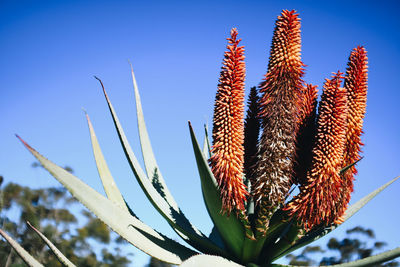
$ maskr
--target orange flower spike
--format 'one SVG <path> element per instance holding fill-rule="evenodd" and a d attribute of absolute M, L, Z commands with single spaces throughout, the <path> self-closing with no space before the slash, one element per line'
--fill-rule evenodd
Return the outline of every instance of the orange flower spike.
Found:
<path fill-rule="evenodd" d="M 360 159 L 361 146 L 363 145 L 361 139 L 363 120 L 365 114 L 367 94 L 368 66 L 367 52 L 364 47 L 358 47 L 354 48 L 350 55 L 345 79 L 344 86 L 348 93 L 348 113 L 347 122 L 346 141 L 344 153 L 344 157 L 342 167 L 345 167 L 355 162 Z M 352 166 L 342 177 L 346 186 L 343 193 L 343 207 L 345 210 L 350 200 L 350 196 L 353 191 L 353 184 L 354 176 L 357 172 L 355 166 Z"/>
<path fill-rule="evenodd" d="M 342 214 L 343 210 L 341 209 L 340 196 L 343 186 L 339 172 L 342 166 L 347 124 L 347 91 L 339 86 L 342 79 L 342 73 L 338 72 L 333 76 L 331 80 L 326 80 L 318 111 L 317 130 L 315 145 L 313 151 L 313 157 L 311 169 L 307 173 L 307 179 L 306 184 L 300 187 L 300 192 L 285 208 L 292 215 L 296 214 L 297 218 L 302 222 L 306 230 L 310 230 L 315 226 L 322 224 L 329 225 L 336 221 Z"/>
<path fill-rule="evenodd" d="M 260 117 L 263 131 L 259 143 L 258 161 L 256 168 L 256 184 L 251 188 L 258 208 L 258 219 L 256 227 L 263 235 L 268 225 L 269 218 L 280 204 L 284 202 L 292 183 L 293 164 L 296 147 L 297 117 L 298 110 L 297 105 L 298 94 L 303 85 L 302 77 L 304 73 L 301 57 L 300 19 L 294 11 L 284 10 L 277 19 L 271 46 L 268 70 L 264 80 L 260 85 Z"/>
<path fill-rule="evenodd" d="M 240 210 L 244 210 L 244 202 L 248 193 L 243 181 L 244 147 L 243 149 L 244 135 L 244 84 L 245 76 L 244 47 L 239 45 L 241 39 L 237 39 L 238 32 L 234 27 L 231 31 L 231 36 L 228 40 L 227 51 L 225 52 L 222 69 L 220 75 L 218 88 L 216 96 L 213 121 L 213 141 L 212 156 L 209 161 L 212 171 L 218 182 L 220 188 L 223 207 L 223 211 L 229 214 L 235 208 Z"/>
<path fill-rule="evenodd" d="M 343 166 L 346 166 L 360 159 L 359 153 L 363 144 L 361 141 L 360 137 L 363 132 L 362 130 L 363 120 L 366 108 L 367 88 L 368 73 L 367 58 L 367 53 L 364 47 L 358 47 L 353 50 L 349 58 L 348 66 L 346 74 L 344 86 L 348 92 L 349 110 L 347 122 L 348 122 L 348 129 L 346 133 L 346 144 L 344 154 L 344 162 Z M 358 172 L 354 167 L 350 168 L 352 174 L 356 174 Z"/>

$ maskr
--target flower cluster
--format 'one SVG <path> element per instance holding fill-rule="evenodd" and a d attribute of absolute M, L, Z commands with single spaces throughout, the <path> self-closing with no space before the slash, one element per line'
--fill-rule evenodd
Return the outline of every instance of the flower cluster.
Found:
<path fill-rule="evenodd" d="M 300 19 L 295 11 L 284 10 L 277 19 L 271 46 L 268 68 L 264 79 L 257 88 L 252 88 L 249 96 L 247 116 L 244 121 L 244 81 L 245 77 L 244 48 L 238 45 L 240 40 L 236 29 L 232 29 L 223 64 L 215 104 L 213 126 L 213 145 L 210 165 L 219 185 L 224 211 L 229 214 L 233 209 L 241 217 L 245 211 L 253 214 L 252 224 L 257 237 L 265 235 L 271 218 L 277 209 L 284 209 L 290 217 L 295 218 L 307 230 L 320 225 L 339 223 L 347 207 L 353 187 L 354 174 L 356 170 L 353 164 L 360 159 L 362 125 L 366 104 L 367 82 L 367 59 L 366 50 L 362 47 L 355 48 L 351 53 L 345 77 L 340 70 L 325 82 L 317 113 L 317 87 L 303 82 L 304 66 L 301 57 Z M 300 193 L 289 200 L 290 188 L 299 185 Z M 254 202 L 256 209 L 252 211 L 246 210 L 248 202 Z"/>

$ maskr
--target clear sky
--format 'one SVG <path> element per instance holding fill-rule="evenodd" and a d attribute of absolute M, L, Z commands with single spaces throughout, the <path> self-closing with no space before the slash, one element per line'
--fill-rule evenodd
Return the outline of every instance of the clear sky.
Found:
<path fill-rule="evenodd" d="M 148 202 L 134 178 L 125 159 L 98 83 L 92 76 L 97 75 L 102 79 L 135 151 L 140 157 L 133 96 L 128 60 L 132 61 L 141 94 L 146 122 L 159 165 L 170 190 L 188 218 L 206 234 L 211 230 L 211 224 L 202 200 L 198 176 L 186 122 L 190 119 L 202 141 L 202 123 L 211 122 L 214 98 L 227 37 L 232 27 L 237 27 L 246 49 L 246 89 L 259 84 L 265 74 L 275 19 L 282 9 L 297 9 L 302 20 L 302 59 L 307 66 L 305 80 L 321 87 L 324 80 L 337 70 L 345 71 L 349 53 L 356 45 L 364 45 L 368 51 L 369 63 L 369 88 L 363 140 L 365 157 L 360 164 L 352 202 L 359 199 L 382 184 L 400 174 L 399 105 L 400 20 L 398 11 L 399 1 L 166 1 L 22 1 L 0 0 L 0 147 L 0 173 L 6 180 L 36 187 L 42 187 L 59 184 L 43 170 L 30 168 L 34 160 L 13 135 L 17 133 L 40 152 L 58 164 L 71 166 L 79 177 L 97 190 L 103 192 L 93 158 L 87 125 L 81 107 L 85 108 L 90 115 L 107 161 L 122 192 L 133 209 L 144 222 L 174 238 L 179 239 Z M 356 225 L 373 228 L 378 238 L 389 243 L 388 249 L 400 245 L 399 221 L 400 181 L 390 187 L 333 234 L 340 237 L 346 229 Z M 147 261 L 140 251 L 133 250 L 137 267 Z"/>

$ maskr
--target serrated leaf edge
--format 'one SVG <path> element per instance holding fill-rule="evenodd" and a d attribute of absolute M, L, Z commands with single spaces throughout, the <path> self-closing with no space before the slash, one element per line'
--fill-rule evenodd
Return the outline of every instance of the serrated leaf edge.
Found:
<path fill-rule="evenodd" d="M 154 187 L 150 180 L 144 172 L 139 163 L 126 137 L 118 118 L 104 87 L 103 83 L 99 78 L 95 77 L 100 83 L 110 111 L 121 143 L 127 159 L 136 179 L 149 200 L 155 208 L 167 221 L 176 233 L 185 241 L 195 248 L 203 252 L 214 253 L 220 255 L 225 255 L 226 253 L 198 230 L 196 232 L 191 224 L 189 228 L 177 223 L 178 219 L 174 217 L 174 213 L 179 216 L 183 216 L 181 210 L 174 210 L 168 203 L 159 193 Z"/>
<path fill-rule="evenodd" d="M 134 217 L 114 203 L 96 191 L 81 180 L 57 165 L 47 159 L 40 154 L 19 137 L 18 137 L 25 146 L 36 158 L 42 165 L 47 170 L 79 201 L 112 229 L 137 248 L 150 255 L 163 261 L 174 264 L 180 264 L 185 259 L 197 253 L 196 252 L 159 233 L 148 226 L 138 219 Z"/>

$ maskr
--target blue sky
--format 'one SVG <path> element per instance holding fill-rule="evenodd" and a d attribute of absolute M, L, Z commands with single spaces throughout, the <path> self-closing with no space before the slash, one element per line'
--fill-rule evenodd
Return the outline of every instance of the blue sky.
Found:
<path fill-rule="evenodd" d="M 144 112 L 154 151 L 169 188 L 185 213 L 199 228 L 208 234 L 211 226 L 201 195 L 198 176 L 187 127 L 187 120 L 191 121 L 201 140 L 203 122 L 211 122 L 214 99 L 227 35 L 232 27 L 237 27 L 246 49 L 246 89 L 259 84 L 265 74 L 275 19 L 282 9 L 297 9 L 302 20 L 302 59 L 307 66 L 305 80 L 321 87 L 324 80 L 337 70 L 345 71 L 349 53 L 356 45 L 365 45 L 369 58 L 369 88 L 363 140 L 365 157 L 360 164 L 352 203 L 400 173 L 399 140 L 400 123 L 398 74 L 400 58 L 400 20 L 397 12 L 400 5 L 394 1 L 155 1 L 17 1 L 1 0 L 0 5 L 0 109 L 2 129 L 0 133 L 0 173 L 6 180 L 36 187 L 57 185 L 56 181 L 42 170 L 30 168 L 34 159 L 14 137 L 16 132 L 40 152 L 58 164 L 72 166 L 77 176 L 93 187 L 102 192 L 91 149 L 89 135 L 82 107 L 89 113 L 110 168 L 128 202 L 143 221 L 174 238 L 179 239 L 149 204 L 134 178 L 125 159 L 98 83 L 92 75 L 102 78 L 135 152 L 139 155 L 134 103 L 128 60 L 133 63 L 141 95 Z M 389 249 L 400 244 L 400 235 L 398 231 L 400 182 L 396 182 L 332 235 L 341 236 L 344 230 L 356 225 L 374 228 L 378 239 L 389 242 Z M 137 267 L 147 260 L 140 252 L 134 250 Z"/>

